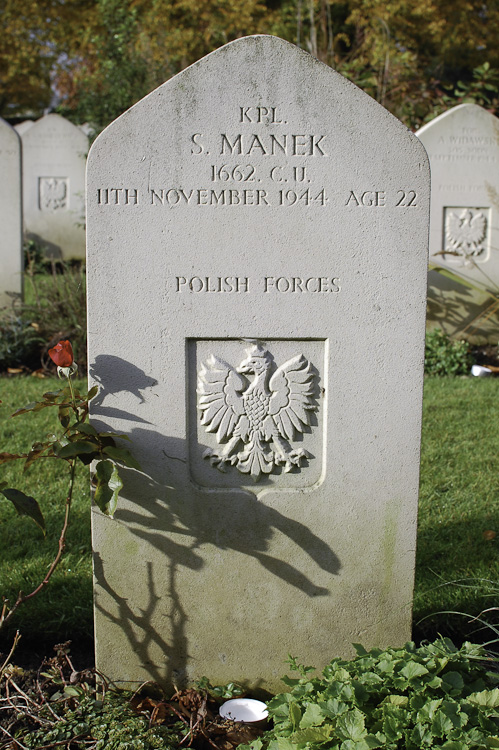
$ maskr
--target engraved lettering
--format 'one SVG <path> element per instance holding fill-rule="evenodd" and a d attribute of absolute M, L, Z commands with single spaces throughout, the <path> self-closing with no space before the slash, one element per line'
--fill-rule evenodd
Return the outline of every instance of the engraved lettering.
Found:
<path fill-rule="evenodd" d="M 316 149 L 322 156 L 327 156 L 326 152 L 322 150 L 321 145 L 320 147 L 320 142 L 324 140 L 325 136 L 321 135 L 315 143 L 315 139 L 318 137 L 311 134 L 310 139 L 311 142 L 310 147 L 310 155 L 313 156 Z"/>
<path fill-rule="evenodd" d="M 260 149 L 261 153 L 261 154 L 266 155 L 266 153 L 265 149 L 258 136 L 255 133 L 252 140 L 248 150 L 248 155 L 252 154 L 253 149 L 255 148 Z"/>
<path fill-rule="evenodd" d="M 304 155 L 308 152 L 299 149 L 305 149 L 307 145 L 307 140 L 305 135 L 292 135 L 293 143 L 293 155 Z"/>
<path fill-rule="evenodd" d="M 270 121 L 271 123 L 276 124 L 282 124 L 282 121 L 277 119 L 276 119 L 278 115 L 277 114 L 277 107 L 271 107 L 270 109 L 272 114 L 272 118 Z"/>
<path fill-rule="evenodd" d="M 273 155 L 277 154 L 276 145 L 279 151 L 285 155 L 287 154 L 287 135 L 282 135 L 281 137 L 282 141 L 280 142 L 277 136 L 270 134 L 271 148 L 271 154 Z"/>
<path fill-rule="evenodd" d="M 128 205 L 133 204 L 137 205 L 139 202 L 138 190 L 136 189 L 125 189 L 125 204 Z"/>
<path fill-rule="evenodd" d="M 199 140 L 203 134 L 197 133 L 192 135 L 191 139 L 193 146 L 191 149 L 191 154 L 198 155 L 204 152 L 204 148 Z"/>
<path fill-rule="evenodd" d="M 159 192 L 153 189 L 151 189 L 151 204 L 155 206 L 155 199 L 161 203 L 161 205 L 164 205 L 165 196 L 164 195 L 164 191 L 162 188 Z"/>
<path fill-rule="evenodd" d="M 282 120 L 278 119 L 277 107 L 257 106 L 249 106 L 245 107 L 240 107 L 240 123 L 257 123 L 278 124 L 282 124 Z"/>
<path fill-rule="evenodd" d="M 185 292 L 197 294 L 204 293 L 208 294 L 249 292 L 249 277 L 244 277 L 230 276 L 226 277 L 194 276 L 190 277 L 178 276 L 175 279 L 175 288 L 176 292 L 181 293 Z"/>
<path fill-rule="evenodd" d="M 318 279 L 314 278 L 307 278 L 305 282 L 305 288 L 307 292 L 319 292 L 320 288 L 319 286 Z M 315 288 L 311 288 L 311 282 L 313 282 L 315 286 Z"/>
<path fill-rule="evenodd" d="M 417 199 L 417 193 L 412 190 L 408 191 L 400 190 L 396 192 L 400 196 L 397 201 L 396 204 L 397 207 L 413 207 L 417 206 L 416 197 Z"/>
<path fill-rule="evenodd" d="M 385 191 L 365 191 L 356 195 L 354 191 L 351 191 L 345 205 L 347 206 L 351 205 L 369 207 L 386 207 L 386 195 Z"/>
<path fill-rule="evenodd" d="M 263 278 L 264 286 L 264 293 L 269 293 L 274 291 L 280 293 L 336 293 L 340 291 L 339 281 L 338 277 L 328 278 L 330 277 L 311 277 L 307 278 L 297 277 L 267 277 Z"/>
<path fill-rule="evenodd" d="M 282 171 L 282 167 L 276 166 L 270 170 L 270 179 L 276 182 L 280 182 L 284 181 L 282 176 L 278 176 L 277 171 L 278 170 Z"/>
<path fill-rule="evenodd" d="M 222 132 L 221 137 L 220 154 L 250 155 L 256 153 L 260 155 L 274 155 L 278 153 L 289 156 L 327 156 L 322 143 L 326 136 L 321 136 L 302 134 L 269 134 L 255 134 L 247 135 L 239 134 L 232 136 Z"/>
<path fill-rule="evenodd" d="M 234 143 L 231 143 L 226 134 L 221 134 L 222 141 L 220 154 L 229 153 L 233 154 L 236 148 L 237 148 L 236 154 L 242 154 L 242 136 L 240 135 L 236 136 Z M 230 151 L 225 150 L 226 146 Z"/>
<path fill-rule="evenodd" d="M 139 202 L 139 193 L 138 189 L 122 188 L 102 188 L 97 190 L 97 201 L 99 205 L 137 205 Z M 53 186 L 48 186 L 51 190 L 46 198 L 46 199 L 57 200 L 57 198 L 52 196 L 57 187 L 57 184 Z M 44 185 L 44 189 L 47 190 L 47 185 Z M 61 200 L 65 201 L 65 197 Z M 67 191 L 67 185 L 65 187 Z"/>
<path fill-rule="evenodd" d="M 308 178 L 307 180 L 306 167 L 295 167 L 293 168 L 293 172 L 294 180 L 297 182 L 305 182 L 305 181 L 309 182 Z"/>

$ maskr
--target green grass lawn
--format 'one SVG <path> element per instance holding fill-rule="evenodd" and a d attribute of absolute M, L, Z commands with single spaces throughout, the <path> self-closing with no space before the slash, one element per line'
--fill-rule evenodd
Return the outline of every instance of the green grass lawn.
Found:
<path fill-rule="evenodd" d="M 433 614 L 441 610 L 457 610 L 477 615 L 484 607 L 496 605 L 499 584 L 499 422 L 497 411 L 499 379 L 461 378 L 428 378 L 425 383 L 421 476 L 420 511 L 414 614 L 415 623 L 428 616 L 414 631 L 418 637 L 432 637 L 438 631 L 458 637 L 474 630 L 463 619 Z M 63 504 L 67 486 L 67 474 L 56 461 L 47 461 L 23 474 L 21 463 L 0 466 L 0 480 L 37 497 L 48 522 L 46 540 L 31 520 L 17 515 L 9 502 L 0 495 L 0 594 L 15 600 L 19 588 L 26 592 L 40 581 L 55 554 L 64 511 Z M 92 597 L 88 470 L 80 465 L 66 556 L 46 591 L 20 609 L 13 625 L 20 628 L 25 638 L 39 638 L 41 633 L 52 639 L 78 639 L 92 632 Z M 54 428 L 57 416 L 50 410 L 9 418 L 16 408 L 40 397 L 42 392 L 59 388 L 60 380 L 19 377 L 0 379 L 0 451 L 24 451 L 36 440 Z M 498 531 L 498 536 L 492 540 L 484 537 L 485 531 Z M 448 583 L 465 578 L 466 585 Z M 489 579 L 491 583 L 478 584 L 475 579 Z M 0 652 L 3 641 L 11 632 L 0 637 Z"/>
<path fill-rule="evenodd" d="M 47 528 L 46 539 L 30 518 L 18 516 L 10 502 L 0 495 L 0 597 L 5 596 L 13 603 L 19 590 L 28 593 L 41 581 L 56 553 L 64 515 L 64 502 L 68 489 L 69 470 L 61 460 L 37 461 L 24 475 L 22 460 L 0 466 L 0 480 L 32 496 L 39 502 L 45 517 Z M 45 591 L 39 596 L 24 604 L 0 640 L 0 651 L 2 651 L 2 640 L 11 635 L 12 629 L 19 628 L 26 639 L 35 638 L 60 639 L 75 638 L 92 632 L 92 590 L 88 468 L 79 463 L 72 512 L 72 519 L 67 538 L 67 552 Z M 35 440 L 43 439 L 46 433 L 56 430 L 57 421 L 56 410 L 46 409 L 36 414 L 31 413 L 9 418 L 15 409 L 41 397 L 41 393 L 62 387 L 63 383 L 56 378 L 17 377 L 0 379 L 0 451 L 13 453 L 26 451 Z M 76 380 L 77 387 L 86 390 L 86 380 Z"/>
<path fill-rule="evenodd" d="M 441 610 L 455 610 L 478 615 L 482 609 L 499 605 L 499 416 L 498 409 L 499 379 L 465 377 L 461 378 L 426 378 L 424 395 L 419 520 L 414 611 L 414 622 Z M 435 616 L 424 621 L 416 631 L 418 635 L 434 635 L 437 630 L 467 634 L 477 639 L 476 625 L 466 625 L 462 618 Z M 497 531 L 497 537 L 491 539 L 483 533 Z M 497 613 L 491 613 L 487 618 L 497 621 Z"/>

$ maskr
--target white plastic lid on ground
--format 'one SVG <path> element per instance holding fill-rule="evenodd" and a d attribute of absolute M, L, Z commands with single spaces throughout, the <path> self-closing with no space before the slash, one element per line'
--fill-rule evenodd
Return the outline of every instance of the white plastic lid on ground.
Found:
<path fill-rule="evenodd" d="M 479 365 L 474 364 L 471 369 L 471 373 L 473 376 L 482 377 L 490 375 L 492 372 L 489 368 Z"/>
<path fill-rule="evenodd" d="M 227 701 L 220 706 L 219 713 L 223 718 L 230 719 L 234 721 L 248 723 L 257 722 L 267 719 L 268 713 L 266 704 L 258 700 L 246 698 L 239 698 Z"/>

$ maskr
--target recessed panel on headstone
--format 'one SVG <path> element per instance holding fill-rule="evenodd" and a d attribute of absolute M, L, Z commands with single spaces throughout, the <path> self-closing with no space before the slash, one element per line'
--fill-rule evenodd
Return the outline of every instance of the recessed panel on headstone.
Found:
<path fill-rule="evenodd" d="M 0 118 L 0 165 L 2 177 L 0 184 L 0 213 L 2 230 L 0 236 L 0 307 L 11 306 L 14 299 L 22 296 L 23 280 L 22 213 L 21 196 L 21 145 L 19 137 L 15 130 L 4 120 Z"/>
<path fill-rule="evenodd" d="M 68 259 L 85 257 L 85 167 L 88 148 L 88 138 L 78 127 L 59 115 L 51 114 L 42 118 L 21 133 L 23 146 L 23 193 L 25 233 L 28 239 L 36 240 L 51 257 Z"/>
<path fill-rule="evenodd" d="M 499 120 L 486 110 L 474 104 L 462 104 L 447 111 L 423 127 L 416 133 L 427 150 L 431 167 L 431 197 L 429 263 L 442 267 L 467 280 L 477 287 L 498 294 L 499 288 Z"/>
<path fill-rule="evenodd" d="M 97 664 L 109 678 L 126 681 L 152 679 L 178 684 L 206 675 L 216 683 L 234 680 L 276 689 L 289 652 L 318 667 L 337 654 L 352 654 L 352 641 L 372 645 L 403 643 L 410 635 L 418 484 L 426 289 L 429 175 L 426 155 L 419 141 L 388 112 L 343 77 L 298 48 L 275 37 L 255 36 L 230 43 L 174 77 L 125 113 L 98 137 L 89 156 L 87 186 L 90 375 L 102 388 L 92 407 L 92 423 L 128 434 L 143 472 L 128 471 L 114 520 L 95 510 L 93 522 Z"/>

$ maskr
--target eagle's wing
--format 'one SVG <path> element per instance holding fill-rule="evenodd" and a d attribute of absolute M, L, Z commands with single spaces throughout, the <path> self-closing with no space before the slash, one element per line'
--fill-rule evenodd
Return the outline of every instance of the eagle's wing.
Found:
<path fill-rule="evenodd" d="M 485 236 L 486 228 L 486 220 L 485 216 L 481 213 L 477 213 L 470 221 L 470 234 L 469 241 L 475 243 L 482 242 Z"/>
<path fill-rule="evenodd" d="M 463 235 L 462 220 L 454 212 L 450 212 L 446 220 L 446 234 L 447 238 L 453 245 L 458 246 L 466 239 Z"/>
<path fill-rule="evenodd" d="M 313 398 L 314 390 L 314 376 L 309 362 L 304 356 L 300 354 L 286 362 L 276 370 L 269 383 L 271 394 L 269 405 L 269 414 L 282 437 L 290 441 L 295 437 L 295 432 L 302 433 L 305 427 L 310 425 L 310 412 L 316 409 Z"/>
<path fill-rule="evenodd" d="M 218 443 L 231 436 L 240 416 L 244 414 L 244 405 L 241 393 L 247 386 L 245 379 L 240 375 L 226 362 L 212 355 L 201 367 L 198 377 L 197 391 L 198 395 L 198 405 L 202 413 L 201 422 L 205 427 L 207 432 L 216 432 Z"/>

